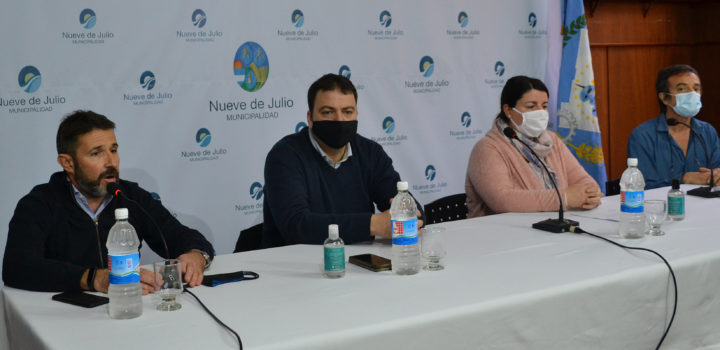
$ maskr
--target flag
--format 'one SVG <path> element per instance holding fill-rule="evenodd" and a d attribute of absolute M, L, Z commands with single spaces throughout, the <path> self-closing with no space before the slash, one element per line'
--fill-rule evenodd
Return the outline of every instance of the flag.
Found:
<path fill-rule="evenodd" d="M 583 167 L 595 179 L 604 193 L 607 178 L 595 102 L 595 86 L 585 13 L 582 0 L 562 0 L 562 30 L 563 42 L 557 98 L 557 133 L 575 156 Z"/>

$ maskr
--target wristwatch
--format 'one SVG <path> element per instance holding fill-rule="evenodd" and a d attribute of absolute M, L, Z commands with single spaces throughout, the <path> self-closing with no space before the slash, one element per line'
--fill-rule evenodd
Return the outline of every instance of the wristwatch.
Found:
<path fill-rule="evenodd" d="M 201 253 L 204 258 L 206 262 L 205 265 L 204 269 L 207 270 L 210 266 L 212 262 L 212 257 L 206 252 L 202 250 L 198 249 L 192 249 L 192 251 L 195 251 Z"/>

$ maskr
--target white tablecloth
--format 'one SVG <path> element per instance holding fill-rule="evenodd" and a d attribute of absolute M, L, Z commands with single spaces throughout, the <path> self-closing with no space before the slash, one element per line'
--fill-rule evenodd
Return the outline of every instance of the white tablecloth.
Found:
<path fill-rule="evenodd" d="M 586 235 L 548 233 L 529 228 L 532 223 L 555 215 L 551 213 L 513 213 L 447 223 L 445 271 L 423 272 L 413 276 L 396 276 L 389 272 L 373 273 L 348 263 L 346 277 L 334 281 L 321 276 L 322 247 L 301 245 L 218 256 L 208 274 L 250 269 L 260 274 L 259 280 L 192 289 L 215 314 L 240 334 L 246 349 L 377 349 L 402 348 L 427 349 L 652 349 L 657 344 L 672 313 L 673 290 L 667 267 L 655 256 L 644 252 L 627 251 Z M 237 349 L 235 338 L 217 325 L 188 294 L 181 296 L 182 309 L 173 313 L 153 310 L 157 300 L 152 296 L 144 296 L 144 315 L 134 320 L 110 320 L 105 307 L 86 309 L 51 301 L 51 294 L 3 288 L 9 340 L 13 349 L 116 349 L 143 348 L 172 349 Z M 662 349 L 720 348 L 720 233 L 715 226 L 720 200 L 687 197 L 687 220 L 667 223 L 662 228 L 668 235 L 621 242 L 657 250 L 671 262 L 678 279 L 679 304 L 676 319 Z M 585 230 L 617 240 L 618 196 L 603 198 L 603 205 L 593 211 L 569 212 L 566 217 L 578 220 Z M 346 247 L 346 255 L 371 252 L 390 258 L 390 247 L 385 241 Z M 664 198 L 667 189 L 648 191 L 645 198 Z"/>

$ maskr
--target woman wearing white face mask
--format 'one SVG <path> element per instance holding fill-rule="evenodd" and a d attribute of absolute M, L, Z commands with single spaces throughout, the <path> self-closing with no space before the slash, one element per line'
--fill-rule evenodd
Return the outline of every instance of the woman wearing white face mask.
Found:
<path fill-rule="evenodd" d="M 711 124 L 695 118 L 702 106 L 701 100 L 702 88 L 698 73 L 694 68 L 686 65 L 674 65 L 660 70 L 656 82 L 656 90 L 661 113 L 658 117 L 645 122 L 634 129 L 628 141 L 628 157 L 638 158 L 638 167 L 642 172 L 646 182 L 646 189 L 669 186 L 673 179 L 680 179 L 681 183 L 708 185 L 710 178 L 710 169 L 713 169 L 714 184 L 720 184 L 720 142 L 716 131 Z M 689 126 L 702 137 L 702 141 L 690 130 Z M 679 122 L 675 125 L 667 125 L 672 120 Z"/>
<path fill-rule="evenodd" d="M 468 216 L 473 217 L 505 212 L 522 212 L 555 211 L 559 208 L 558 198 L 553 185 L 555 181 L 563 199 L 563 207 L 571 209 L 591 209 L 599 206 L 602 193 L 593 179 L 582 167 L 555 133 L 546 131 L 549 118 L 547 110 L 548 98 L 548 90 L 540 80 L 523 76 L 516 76 L 508 80 L 501 94 L 501 111 L 495 119 L 492 128 L 474 147 L 470 156 L 466 178 L 466 188 L 468 211 Z M 512 140 L 505 136 L 506 132 L 511 134 L 515 133 L 527 146 L 517 140 Z M 528 148 L 528 145 L 540 158 L 536 158 Z M 543 168 L 543 164 L 548 168 L 550 175 Z"/>

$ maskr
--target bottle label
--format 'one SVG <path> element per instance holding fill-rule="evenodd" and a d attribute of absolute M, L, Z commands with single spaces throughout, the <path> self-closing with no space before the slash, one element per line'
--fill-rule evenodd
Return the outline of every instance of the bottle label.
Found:
<path fill-rule="evenodd" d="M 341 271 L 345 270 L 345 260 L 344 247 L 332 248 L 324 247 L 324 267 L 326 271 Z"/>
<path fill-rule="evenodd" d="M 418 239 L 417 234 L 417 219 L 412 219 L 410 220 L 400 221 L 396 220 L 392 220 L 391 224 L 392 226 L 392 245 L 412 245 L 417 244 Z"/>
<path fill-rule="evenodd" d="M 644 203 L 643 205 L 644 197 L 644 191 L 621 191 L 621 212 L 628 213 L 644 213 Z"/>
<path fill-rule="evenodd" d="M 121 255 L 108 255 L 109 284 L 127 284 L 140 282 L 140 260 L 139 253 L 131 253 L 133 254 Z"/>
<path fill-rule="evenodd" d="M 668 199 L 668 216 L 681 216 L 685 214 L 684 196 L 669 196 Z"/>

